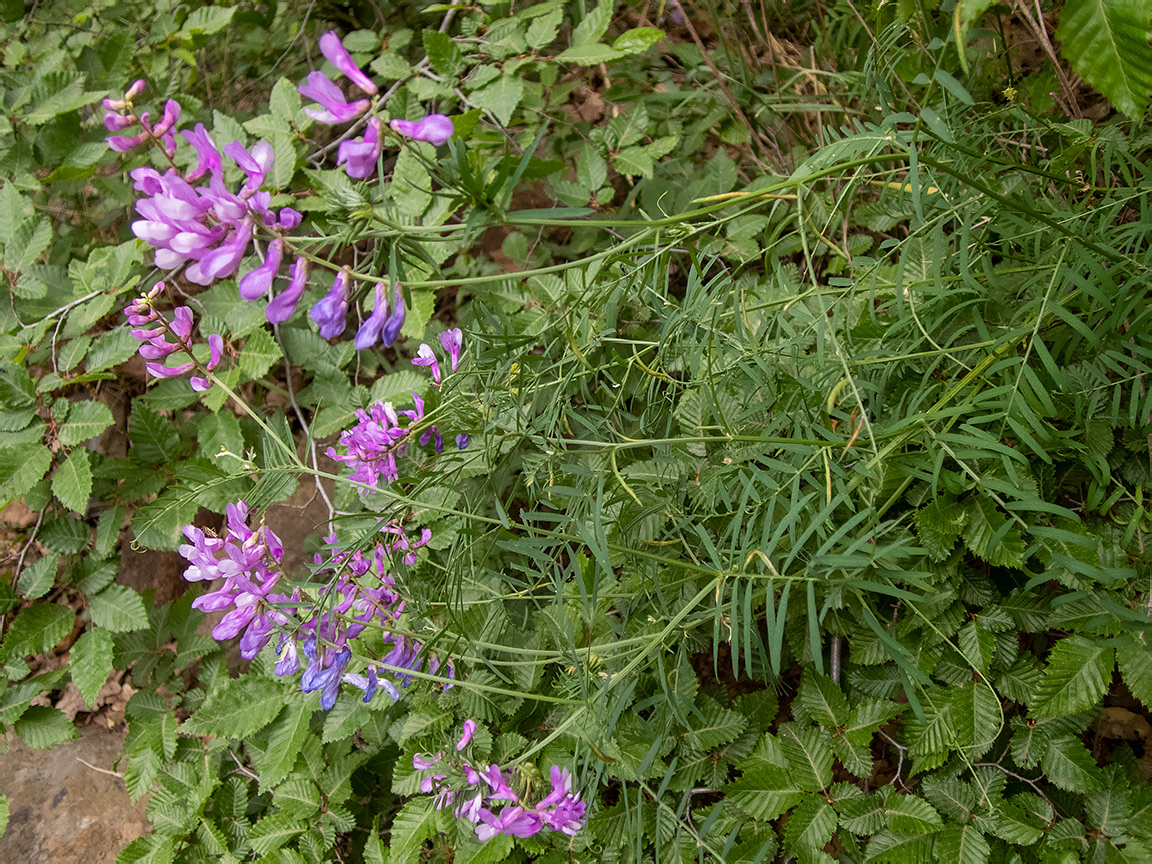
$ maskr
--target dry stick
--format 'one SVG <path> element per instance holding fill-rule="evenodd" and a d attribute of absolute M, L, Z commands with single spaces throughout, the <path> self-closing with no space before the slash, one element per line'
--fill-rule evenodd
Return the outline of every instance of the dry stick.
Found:
<path fill-rule="evenodd" d="M 1013 5 L 1027 23 L 1033 34 L 1050 60 L 1067 104 L 1061 106 L 1067 113 L 1077 118 L 1082 116 L 1069 78 L 1065 73 L 1048 35 L 1038 0 L 1035 0 L 1037 18 L 1034 19 L 1024 0 L 1014 0 Z"/>
<path fill-rule="evenodd" d="M 124 775 L 118 772 L 98 767 L 91 764 L 79 757 L 75 757 L 76 761 L 95 771 L 122 779 Z"/>
<path fill-rule="evenodd" d="M 895 777 L 893 779 L 893 785 L 898 781 L 906 792 L 909 788 L 901 777 L 902 766 L 904 759 L 904 755 L 908 748 L 904 745 L 899 744 L 880 728 L 879 734 L 893 746 L 897 748 L 899 756 Z"/>

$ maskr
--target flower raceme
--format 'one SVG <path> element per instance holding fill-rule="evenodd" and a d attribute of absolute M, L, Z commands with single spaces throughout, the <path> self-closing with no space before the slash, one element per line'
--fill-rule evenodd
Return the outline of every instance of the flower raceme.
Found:
<path fill-rule="evenodd" d="M 478 769 L 466 759 L 455 757 L 446 758 L 443 752 L 428 756 L 417 753 L 412 757 L 415 770 L 433 772 L 421 778 L 421 792 L 434 795 L 433 806 L 438 810 L 455 805 L 453 814 L 472 823 L 478 840 L 485 842 L 500 834 L 528 838 L 544 830 L 557 831 L 572 837 L 585 825 L 586 805 L 573 790 L 572 774 L 566 769 L 553 765 L 550 771 L 551 791 L 535 804 L 527 802 L 513 790 L 518 786 L 515 769 L 491 765 Z M 470 719 L 465 721 L 462 735 L 456 745 L 457 752 L 465 751 L 477 728 L 477 723 Z M 454 786 L 447 783 L 449 772 L 457 774 L 461 781 Z M 495 812 L 495 802 L 501 802 L 499 813 Z"/>
<path fill-rule="evenodd" d="M 180 376 L 194 370 L 199 365 L 193 354 L 191 336 L 194 322 L 191 310 L 186 306 L 176 307 L 171 323 L 153 306 L 154 301 L 165 289 L 165 282 L 157 282 L 154 287 L 123 310 L 133 327 L 132 336 L 141 343 L 138 353 L 145 359 L 147 372 L 157 378 L 171 378 Z M 208 338 L 210 358 L 202 368 L 207 374 L 214 371 L 222 359 L 223 339 L 219 334 L 211 334 Z M 191 359 L 174 367 L 158 362 L 182 349 Z M 208 390 L 212 385 L 209 379 L 193 375 L 189 380 L 193 389 L 200 392 Z M 175 342 L 168 341 L 168 336 L 175 337 Z"/>

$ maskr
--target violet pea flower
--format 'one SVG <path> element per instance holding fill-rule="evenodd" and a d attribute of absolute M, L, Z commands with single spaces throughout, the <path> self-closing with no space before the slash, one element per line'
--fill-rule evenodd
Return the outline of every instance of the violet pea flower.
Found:
<path fill-rule="evenodd" d="M 118 136 L 110 136 L 105 140 L 109 147 L 116 152 L 121 153 L 129 152 L 149 139 L 149 133 L 142 132 L 137 135 L 132 137 Z"/>
<path fill-rule="evenodd" d="M 355 338 L 354 345 L 357 350 L 364 350 L 370 347 L 379 339 L 381 331 L 387 318 L 388 308 L 385 291 L 382 285 L 377 284 L 375 291 L 375 303 L 373 311 L 359 329 Z"/>
<path fill-rule="evenodd" d="M 206 366 L 208 372 L 213 371 L 219 364 L 222 358 L 223 344 L 222 337 L 218 334 L 211 334 L 208 338 L 210 350 L 210 359 Z M 212 383 L 209 379 L 196 376 L 191 376 L 189 380 L 194 391 L 203 392 L 211 388 Z"/>
<path fill-rule="evenodd" d="M 310 311 L 310 317 L 319 325 L 321 338 L 331 339 L 343 332 L 346 325 L 346 317 L 348 305 L 348 286 L 350 272 L 346 267 L 337 274 L 333 287 Z"/>
<path fill-rule="evenodd" d="M 362 71 L 355 63 L 335 32 L 330 31 L 319 38 L 319 47 L 325 58 L 360 89 L 370 95 L 374 95 L 378 92 L 378 88 Z"/>
<path fill-rule="evenodd" d="M 465 433 L 461 433 L 456 436 L 455 441 L 458 450 L 462 450 L 466 449 L 469 443 L 469 435 Z"/>
<path fill-rule="evenodd" d="M 458 328 L 454 328 L 440 334 L 439 339 L 444 350 L 450 355 L 451 365 L 451 371 L 456 372 L 458 368 L 462 346 L 462 331 Z"/>
<path fill-rule="evenodd" d="M 267 306 L 265 312 L 266 319 L 273 324 L 283 323 L 294 315 L 300 298 L 307 284 L 308 264 L 307 260 L 301 256 L 296 259 L 289 269 L 290 282 L 288 287 L 271 301 Z"/>
<path fill-rule="evenodd" d="M 186 175 L 185 180 L 193 182 L 208 173 L 219 173 L 222 169 L 222 161 L 221 156 L 209 134 L 202 123 L 197 123 L 193 131 L 185 130 L 181 134 L 196 151 L 198 158 L 198 163 L 195 170 Z"/>
<path fill-rule="evenodd" d="M 138 123 L 138 119 L 132 115 L 123 115 L 109 111 L 103 117 L 105 126 L 108 131 L 119 131 L 134 125 Z"/>
<path fill-rule="evenodd" d="M 406 317 L 406 311 L 402 292 L 398 283 L 394 289 L 393 303 L 391 312 L 382 329 L 382 342 L 385 347 L 391 346 L 399 335 L 403 327 Z"/>
<path fill-rule="evenodd" d="M 483 824 L 476 825 L 476 836 L 482 843 L 499 834 L 506 834 L 518 837 L 530 837 L 539 832 L 543 826 L 540 817 L 520 806 L 512 807 L 504 807 L 499 817 L 482 808 L 478 812 Z"/>
<path fill-rule="evenodd" d="M 477 728 L 477 723 L 473 720 L 469 719 L 464 722 L 464 730 L 456 746 L 457 751 L 462 751 L 470 742 Z"/>
<path fill-rule="evenodd" d="M 151 131 L 154 136 L 159 138 L 173 128 L 179 120 L 181 112 L 181 106 L 174 99 L 169 99 L 166 103 L 161 122 Z"/>
<path fill-rule="evenodd" d="M 441 374 L 437 359 L 431 347 L 424 343 L 419 346 L 417 357 L 412 359 L 411 363 L 414 365 L 431 367 L 434 383 L 438 385 L 442 382 Z"/>
<path fill-rule="evenodd" d="M 376 169 L 377 161 L 382 151 L 382 125 L 379 118 L 373 117 L 369 121 L 363 140 L 353 140 L 341 142 L 338 148 L 337 166 L 344 164 L 348 176 L 357 179 L 363 179 L 371 176 Z"/>
<path fill-rule="evenodd" d="M 284 242 L 277 238 L 270 242 L 264 261 L 261 265 L 247 274 L 239 280 L 238 287 L 240 296 L 245 300 L 254 301 L 266 295 L 272 287 L 273 281 L 280 268 Z"/>
<path fill-rule="evenodd" d="M 274 152 L 272 146 L 262 141 L 256 144 L 250 153 L 239 142 L 234 140 L 224 148 L 224 153 L 232 158 L 245 173 L 248 179 L 240 193 L 241 198 L 248 198 L 259 189 L 274 161 Z"/>
<path fill-rule="evenodd" d="M 320 105 L 322 110 L 306 108 L 305 113 L 316 121 L 329 125 L 337 125 L 349 122 L 370 108 L 370 100 L 362 99 L 348 104 L 340 90 L 327 76 L 320 72 L 310 72 L 307 85 L 298 87 L 298 91 L 301 95 L 314 101 Z"/>
<path fill-rule="evenodd" d="M 410 121 L 402 119 L 395 119 L 391 121 L 390 126 L 394 131 L 413 140 L 431 143 L 435 146 L 441 146 L 454 135 L 454 127 L 451 119 L 445 115 L 439 114 L 431 114 L 418 121 Z"/>
<path fill-rule="evenodd" d="M 293 230 L 301 224 L 303 217 L 301 213 L 294 209 L 289 207 L 283 207 L 278 213 L 277 222 L 277 226 L 282 229 L 290 231 Z"/>
<path fill-rule="evenodd" d="M 210 284 L 214 279 L 227 277 L 235 271 L 244 255 L 251 239 L 252 228 L 250 220 L 245 219 L 238 226 L 232 238 L 205 255 L 200 261 L 186 269 L 185 277 L 197 284 Z"/>

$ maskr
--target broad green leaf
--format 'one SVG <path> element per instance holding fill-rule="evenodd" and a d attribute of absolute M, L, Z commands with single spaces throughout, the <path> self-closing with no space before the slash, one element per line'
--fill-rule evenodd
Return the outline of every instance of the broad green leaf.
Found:
<path fill-rule="evenodd" d="M 218 685 L 189 722 L 196 734 L 236 739 L 246 738 L 268 725 L 282 710 L 288 697 L 284 689 L 275 682 L 248 676 L 238 679 L 231 679 Z"/>
<path fill-rule="evenodd" d="M 127 632 L 148 627 L 148 616 L 141 597 L 132 588 L 112 583 L 89 600 L 89 614 L 94 624 L 111 632 Z"/>
<path fill-rule="evenodd" d="M 658 43 L 665 35 L 663 31 L 653 27 L 638 27 L 625 32 L 615 39 L 612 46 L 614 50 L 626 54 L 642 53 Z"/>
<path fill-rule="evenodd" d="M 265 816 L 257 821 L 248 832 L 248 840 L 255 852 L 260 855 L 266 856 L 278 849 L 297 835 L 307 830 L 308 824 L 290 813 L 281 812 Z"/>
<path fill-rule="evenodd" d="M 420 857 L 420 850 L 425 840 L 434 835 L 437 829 L 439 811 L 433 808 L 431 799 L 426 796 L 421 796 L 413 799 L 406 803 L 397 814 L 392 825 L 390 849 L 390 857 L 398 861 L 414 861 Z"/>
<path fill-rule="evenodd" d="M 1145 0 L 1068 0 L 1064 3 L 1056 33 L 1063 55 L 1086 82 L 1106 97 L 1124 114 L 1137 121 L 1143 117 L 1152 91 L 1152 46 L 1148 43 L 1152 35 L 1152 6 Z"/>
<path fill-rule="evenodd" d="M 1117 650 L 1118 665 L 1124 682 L 1132 693 L 1146 708 L 1152 704 L 1152 654 L 1139 637 L 1134 637 L 1132 641 Z"/>
<path fill-rule="evenodd" d="M 15 733 L 32 749 L 46 749 L 68 740 L 79 737 L 79 732 L 67 716 L 55 708 L 44 706 L 31 706 L 14 724 Z"/>
<path fill-rule="evenodd" d="M 967 71 L 967 63 L 965 53 L 965 48 L 968 34 L 973 24 L 983 16 L 986 11 L 992 4 L 992 0 L 959 0 L 954 11 L 953 22 L 953 29 L 962 65 Z"/>
<path fill-rule="evenodd" d="M 185 20 L 182 29 L 175 34 L 177 38 L 186 39 L 199 35 L 210 35 L 218 32 L 229 25 L 237 9 L 236 7 L 227 7 L 209 6 L 192 11 Z"/>
<path fill-rule="evenodd" d="M 784 832 L 785 845 L 793 854 L 800 855 L 817 851 L 823 848 L 831 838 L 837 823 L 837 815 L 831 804 L 821 796 L 813 795 L 808 797 L 789 815 Z"/>
<path fill-rule="evenodd" d="M 1101 641 L 1078 635 L 1073 635 L 1060 640 L 1051 651 L 1044 677 L 1033 700 L 1032 713 L 1038 717 L 1058 717 L 1084 710 L 1096 704 L 1110 684 L 1115 663 L 1115 650 Z"/>
<path fill-rule="evenodd" d="M 92 489 L 93 477 L 88 451 L 80 446 L 73 449 L 63 463 L 57 466 L 52 479 L 52 492 L 59 501 L 71 510 L 82 515 L 86 512 Z"/>
<path fill-rule="evenodd" d="M 565 62 L 585 66 L 597 65 L 615 60 L 625 55 L 606 45 L 595 43 L 590 43 L 573 47 L 560 52 L 555 59 L 560 62 Z"/>
<path fill-rule="evenodd" d="M 840 689 L 829 677 L 820 674 L 809 668 L 805 669 L 798 696 L 802 706 L 817 724 L 827 727 L 832 731 L 847 724 L 849 719 L 848 701 Z"/>
<path fill-rule="evenodd" d="M 724 787 L 725 800 L 729 800 L 752 819 L 771 820 L 786 812 L 804 799 L 806 792 L 785 769 L 768 763 L 744 772 L 743 776 Z"/>
<path fill-rule="evenodd" d="M 491 112 L 503 126 L 510 126 L 513 114 L 524 96 L 524 82 L 519 76 L 512 74 L 504 74 L 497 80 L 480 90 L 471 94 L 471 100 L 480 108 Z"/>
<path fill-rule="evenodd" d="M 0 839 L 4 836 L 8 825 L 9 817 L 9 803 L 5 795 L 0 794 Z"/>
<path fill-rule="evenodd" d="M 685 733 L 683 740 L 685 747 L 690 751 L 703 752 L 730 742 L 742 733 L 746 725 L 746 720 L 740 713 L 723 707 L 712 699 L 702 698 L 699 712 L 703 718 L 702 722 L 693 716 L 691 728 Z"/>
<path fill-rule="evenodd" d="M 97 627 L 86 631 L 77 641 L 69 653 L 69 668 L 73 682 L 77 687 L 86 704 L 91 707 L 113 668 L 113 637 L 109 631 Z"/>
<path fill-rule="evenodd" d="M 1070 792 L 1089 793 L 1102 787 L 1102 776 L 1100 770 L 1080 739 L 1072 735 L 1063 735 L 1052 739 L 1041 760 L 1041 765 L 1048 780 L 1060 788 Z"/>
<path fill-rule="evenodd" d="M 10 447 L 0 448 L 0 484 L 4 497 L 20 497 L 28 493 L 35 484 L 44 477 L 52 461 L 51 451 L 41 443 L 31 443 Z"/>
<path fill-rule="evenodd" d="M 607 30 L 612 20 L 616 4 L 614 0 L 601 0 L 596 7 L 580 20 L 573 32 L 572 39 L 573 46 L 580 46 L 590 43 L 598 42 Z"/>
<path fill-rule="evenodd" d="M 898 834 L 886 828 L 870 838 L 866 848 L 866 861 L 881 864 L 916 864 L 933 860 L 932 853 L 934 839 L 933 835 L 917 834 Z"/>
<path fill-rule="evenodd" d="M 66 420 L 59 429 L 58 436 L 61 443 L 70 447 L 84 442 L 100 434 L 114 422 L 110 409 L 103 403 L 95 400 L 86 400 L 72 403 Z"/>
<path fill-rule="evenodd" d="M 19 592 L 25 599 L 32 600 L 39 599 L 49 592 L 55 583 L 59 560 L 59 556 L 53 552 L 41 558 L 34 563 L 25 567 L 20 574 L 17 587 Z"/>
<path fill-rule="evenodd" d="M 994 566 L 1022 567 L 1025 544 L 1017 529 L 999 510 L 989 497 L 979 496 L 970 500 L 965 509 L 968 517 L 961 533 L 970 550 L 983 560 Z"/>
<path fill-rule="evenodd" d="M 939 815 L 927 801 L 914 795 L 897 793 L 893 790 L 888 792 L 884 800 L 883 813 L 888 828 L 900 834 L 919 834 L 930 833 L 939 829 L 944 824 Z"/>
<path fill-rule="evenodd" d="M 267 330 L 260 328 L 250 332 L 246 338 L 240 355 L 239 364 L 243 375 L 249 378 L 258 380 L 264 376 L 276 361 L 282 360 L 282 355 L 279 347 Z"/>
<path fill-rule="evenodd" d="M 2 655 L 6 660 L 48 651 L 71 632 L 75 619 L 75 612 L 63 606 L 50 603 L 37 603 L 21 611 L 12 622 L 4 637 Z"/>
<path fill-rule="evenodd" d="M 947 825 L 937 834 L 934 860 L 943 864 L 986 864 L 990 857 L 991 847 L 976 826 L 970 823 L 962 825 Z"/>
<path fill-rule="evenodd" d="M 788 761 L 790 774 L 805 791 L 814 792 L 823 790 L 831 782 L 834 758 L 826 735 L 814 728 L 792 723 L 781 726 L 778 736 L 781 749 Z"/>
<path fill-rule="evenodd" d="M 464 68 L 465 57 L 463 53 L 449 34 L 430 29 L 425 29 L 422 35 L 423 45 L 430 64 L 435 72 L 442 77 L 450 79 L 457 79 Z"/>

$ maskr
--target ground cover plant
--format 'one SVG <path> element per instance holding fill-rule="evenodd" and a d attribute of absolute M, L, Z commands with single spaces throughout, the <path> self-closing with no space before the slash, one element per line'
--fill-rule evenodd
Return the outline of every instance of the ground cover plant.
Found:
<path fill-rule="evenodd" d="M 154 832 L 129 844 L 119 861 L 1143 861 L 1152 856 L 1149 508 L 1143 503 L 1152 470 L 1152 323 L 1148 311 L 1147 102 L 1152 6 L 992 4 L 507 1 L 474 5 L 55 3 L 3 8 L 4 153 L 0 237 L 11 302 L 0 311 L 0 458 L 7 578 L 0 580 L 0 722 L 31 747 L 53 747 L 126 693 L 123 779 L 134 801 L 146 795 Z M 123 584 L 122 562 L 145 549 L 178 554 L 181 588 L 168 603 Z M 320 505 L 319 523 L 274 529 L 267 508 L 301 493 Z"/>

